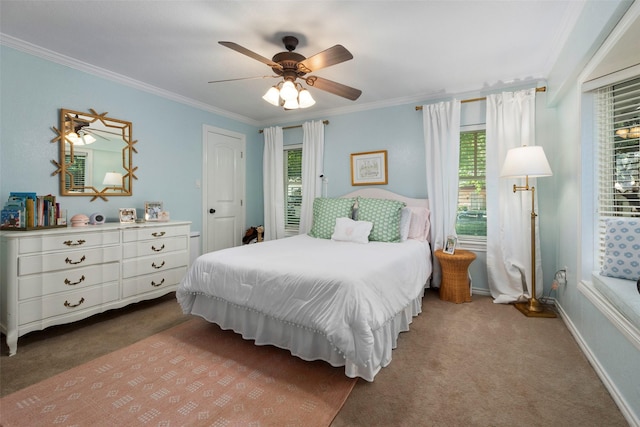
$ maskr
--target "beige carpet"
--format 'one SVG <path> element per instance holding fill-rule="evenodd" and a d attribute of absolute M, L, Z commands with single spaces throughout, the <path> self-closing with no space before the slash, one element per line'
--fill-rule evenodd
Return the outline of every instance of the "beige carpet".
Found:
<path fill-rule="evenodd" d="M 205 425 L 222 426 L 328 426 L 344 403 L 357 380 L 346 378 L 342 369 L 334 368 L 323 362 L 306 362 L 272 346 L 257 347 L 231 331 L 225 331 L 200 319 L 194 319 L 180 325 L 38 383 L 1 399 L 0 426 L 94 425 L 127 426 L 142 425 L 165 426 Z"/>
<path fill-rule="evenodd" d="M 429 291 L 423 302 L 423 313 L 413 319 L 410 331 L 401 334 L 391 364 L 380 372 L 373 383 L 359 380 L 333 422 L 331 427 L 374 426 L 455 426 L 539 426 L 622 427 L 628 424 L 561 319 L 528 319 L 511 306 L 493 304 L 490 297 L 474 295 L 471 303 L 455 304 L 438 300 L 437 293 Z M 20 337 L 17 355 L 10 357 L 3 337 L 0 358 L 0 396 L 4 396 L 191 319 L 182 314 L 173 294 L 157 300 L 143 302 L 101 314 L 72 324 L 56 326 Z"/>

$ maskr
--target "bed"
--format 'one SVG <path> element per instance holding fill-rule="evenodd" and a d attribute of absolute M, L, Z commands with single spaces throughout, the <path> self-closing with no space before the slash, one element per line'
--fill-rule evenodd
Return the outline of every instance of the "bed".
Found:
<path fill-rule="evenodd" d="M 256 345 L 272 345 L 289 350 L 292 354 L 305 360 L 323 360 L 336 367 L 344 366 L 346 376 L 372 381 L 381 368 L 389 364 L 400 332 L 408 331 L 412 318 L 420 313 L 422 298 L 431 276 L 431 252 L 428 239 L 429 213 L 427 200 L 407 198 L 387 191 L 368 188 L 333 199 L 317 199 L 314 203 L 314 221 L 310 236 L 306 234 L 211 252 L 197 258 L 178 287 L 177 298 L 185 314 L 193 314 L 241 334 L 244 338 L 254 340 Z M 351 219 L 353 208 L 358 220 Z"/>

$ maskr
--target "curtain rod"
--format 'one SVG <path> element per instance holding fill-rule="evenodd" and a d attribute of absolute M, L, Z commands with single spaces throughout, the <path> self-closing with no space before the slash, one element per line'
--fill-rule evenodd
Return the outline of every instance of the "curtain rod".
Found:
<path fill-rule="evenodd" d="M 303 125 L 294 125 L 290 126 L 288 126 L 281 128 L 284 130 L 303 127 L 301 126 Z M 327 125 L 329 124 L 329 120 L 324 120 L 321 122 L 325 125 Z M 264 129 L 260 129 L 259 132 L 259 133 L 263 133 Z"/>
<path fill-rule="evenodd" d="M 462 100 L 459 102 L 463 103 L 467 103 L 481 101 L 486 100 L 486 97 L 480 97 L 478 98 L 474 98 Z M 546 87 L 538 87 L 537 89 L 536 87 L 536 92 L 546 92 Z M 415 106 L 415 110 L 417 111 L 421 111 L 424 107 L 421 105 L 419 106 Z"/>

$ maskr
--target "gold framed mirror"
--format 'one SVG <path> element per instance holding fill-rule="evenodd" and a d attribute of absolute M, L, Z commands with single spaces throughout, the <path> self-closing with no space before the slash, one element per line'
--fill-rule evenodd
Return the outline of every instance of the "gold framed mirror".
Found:
<path fill-rule="evenodd" d="M 132 196 L 132 180 L 138 178 L 134 175 L 137 168 L 133 166 L 133 152 L 138 153 L 135 147 L 136 141 L 132 137 L 132 122 L 107 117 L 107 112 L 100 114 L 91 108 L 89 113 L 64 109 L 60 109 L 60 128 L 53 128 L 57 135 L 51 142 L 59 142 L 59 161 L 51 160 L 57 168 L 51 176 L 60 175 L 60 195 L 65 196 L 92 196 L 91 202 L 99 198 L 107 201 L 107 196 Z"/>

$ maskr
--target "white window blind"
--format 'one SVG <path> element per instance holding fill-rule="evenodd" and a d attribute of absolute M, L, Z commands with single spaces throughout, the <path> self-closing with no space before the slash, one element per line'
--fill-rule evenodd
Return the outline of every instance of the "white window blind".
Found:
<path fill-rule="evenodd" d="M 601 88 L 596 91 L 595 122 L 597 126 L 598 162 L 598 229 L 600 260 L 604 253 L 605 220 L 614 216 L 640 217 L 640 77 L 634 79 Z"/>
<path fill-rule="evenodd" d="M 302 148 L 300 144 L 295 146 L 285 146 L 284 151 L 284 171 L 285 175 L 284 179 L 285 189 L 285 236 L 297 235 L 299 231 L 301 206 L 302 202 Z"/>
<path fill-rule="evenodd" d="M 486 178 L 485 174 L 486 162 L 486 130 L 475 130 L 460 133 L 459 173 L 458 210 L 456 225 L 456 234 L 466 236 L 486 236 Z"/>
<path fill-rule="evenodd" d="M 65 161 L 67 165 L 66 169 L 67 173 L 67 177 L 65 177 L 65 187 L 68 191 L 71 187 L 71 182 L 73 182 L 73 192 L 84 192 L 84 189 L 86 180 L 85 178 L 87 170 L 87 154 L 82 152 L 75 152 L 72 160 L 69 153 L 65 153 Z M 70 176 L 72 179 L 69 178 L 69 174 Z"/>

